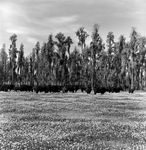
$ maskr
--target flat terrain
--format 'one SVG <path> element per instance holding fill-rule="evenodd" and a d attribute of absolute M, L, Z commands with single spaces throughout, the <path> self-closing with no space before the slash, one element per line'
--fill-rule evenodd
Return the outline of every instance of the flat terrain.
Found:
<path fill-rule="evenodd" d="M 58 150 L 86 150 L 84 149 L 91 150 L 125 150 L 146 150 L 146 92 L 137 91 L 133 94 L 129 94 L 128 92 L 114 93 L 106 93 L 103 95 L 97 94 L 97 95 L 82 93 L 55 93 L 51 94 L 40 93 L 38 94 L 30 92 L 0 92 L 0 149 L 3 150 L 42 150 L 54 149 Z"/>

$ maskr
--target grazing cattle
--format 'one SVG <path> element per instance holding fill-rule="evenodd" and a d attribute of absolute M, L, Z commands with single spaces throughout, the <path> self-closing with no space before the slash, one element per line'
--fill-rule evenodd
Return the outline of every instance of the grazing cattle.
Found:
<path fill-rule="evenodd" d="M 80 86 L 81 92 L 82 92 L 86 91 L 86 87 L 83 85 Z"/>
<path fill-rule="evenodd" d="M 20 91 L 33 92 L 33 87 L 29 85 L 21 85 L 20 87 Z"/>
<path fill-rule="evenodd" d="M 33 92 L 33 87 L 29 85 L 18 85 L 14 87 L 14 91 L 19 91 L 23 92 L 24 91 L 29 92 Z"/>
<path fill-rule="evenodd" d="M 54 93 L 59 92 L 62 90 L 62 86 L 52 85 L 49 87 L 51 93 L 52 92 L 56 92 Z"/>
<path fill-rule="evenodd" d="M 80 88 L 80 86 L 78 85 L 74 85 L 74 89 L 76 93 Z"/>
<path fill-rule="evenodd" d="M 77 92 L 78 88 L 77 86 L 73 85 L 67 85 L 63 87 L 62 90 L 63 93 L 72 92 L 72 93 Z"/>
<path fill-rule="evenodd" d="M 92 90 L 92 87 L 89 85 L 87 85 L 86 90 L 87 94 L 90 94 Z"/>
<path fill-rule="evenodd" d="M 106 90 L 103 86 L 100 90 L 100 93 L 103 94 L 107 91 Z"/>
<path fill-rule="evenodd" d="M 106 92 L 112 93 L 116 92 L 114 93 L 118 93 L 123 89 L 120 87 L 114 87 L 110 86 L 112 87 L 105 87 L 107 88 L 103 87 L 94 87 L 94 94 L 99 93 L 104 94 Z"/>
<path fill-rule="evenodd" d="M 74 93 L 75 92 L 75 88 L 74 85 L 68 85 L 67 87 L 67 91 Z"/>
<path fill-rule="evenodd" d="M 63 87 L 62 86 L 62 91 L 63 93 L 72 92 L 72 93 L 77 92 L 80 88 L 80 86 L 78 85 L 67 85 Z"/>
<path fill-rule="evenodd" d="M 104 94 L 106 92 L 106 88 L 102 87 L 94 87 L 94 94 L 99 93 Z"/>
<path fill-rule="evenodd" d="M 121 87 L 116 87 L 110 86 L 112 87 L 108 87 L 106 91 L 110 93 L 115 93 L 113 92 L 118 93 L 123 90 L 122 89 Z"/>
<path fill-rule="evenodd" d="M 34 90 L 36 93 L 41 92 L 46 92 L 46 86 L 34 86 Z"/>
<path fill-rule="evenodd" d="M 38 92 L 38 86 L 34 86 L 33 89 L 37 94 Z"/>
<path fill-rule="evenodd" d="M 10 84 L 8 84 L 7 87 L 9 91 L 14 90 L 14 85 Z"/>
<path fill-rule="evenodd" d="M 41 92 L 42 92 L 49 93 L 47 92 L 53 93 L 51 92 L 55 93 L 53 92 L 59 92 L 63 89 L 62 88 L 61 86 L 53 85 L 49 85 L 47 86 L 34 86 L 34 90 L 36 93 Z"/>
<path fill-rule="evenodd" d="M 113 93 L 114 92 L 114 88 L 111 86 L 110 86 L 106 88 L 107 90 L 106 91 L 110 93 Z"/>
<path fill-rule="evenodd" d="M 14 89 L 14 85 L 8 84 L 4 84 L 0 86 L 0 91 L 6 91 L 4 92 L 10 91 Z"/>
<path fill-rule="evenodd" d="M 115 89 L 114 87 L 114 92 L 117 93 L 118 93 L 123 89 L 120 87 L 116 87 Z"/>
<path fill-rule="evenodd" d="M 20 91 L 20 86 L 15 86 L 14 89 L 14 91 L 17 91 L 15 92 Z"/>
<path fill-rule="evenodd" d="M 129 88 L 129 93 L 133 93 L 134 92 L 134 88 Z"/>
<path fill-rule="evenodd" d="M 3 85 L 0 86 L 0 91 L 4 91 L 7 92 L 8 90 L 7 86 L 3 84 Z"/>
<path fill-rule="evenodd" d="M 67 93 L 68 92 L 67 87 L 64 86 L 62 89 L 63 94 L 64 93 Z"/>

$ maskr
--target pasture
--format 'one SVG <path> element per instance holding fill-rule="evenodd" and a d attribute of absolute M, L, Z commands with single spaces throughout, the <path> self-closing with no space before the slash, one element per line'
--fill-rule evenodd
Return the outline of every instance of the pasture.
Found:
<path fill-rule="evenodd" d="M 3 150 L 50 150 L 96 150 L 138 150 L 136 149 L 145 150 L 146 148 L 146 93 L 144 92 L 137 91 L 133 94 L 129 94 L 128 92 L 113 93 L 97 94 L 96 95 L 77 92 L 77 93 L 39 93 L 38 94 L 31 92 L 12 92 L 0 92 L 0 149 Z"/>

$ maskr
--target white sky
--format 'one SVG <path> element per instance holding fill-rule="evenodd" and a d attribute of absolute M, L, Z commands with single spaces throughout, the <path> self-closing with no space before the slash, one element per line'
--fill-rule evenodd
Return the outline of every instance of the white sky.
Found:
<path fill-rule="evenodd" d="M 131 27 L 136 27 L 137 29 L 143 36 L 146 35 L 146 0 L 0 0 L 0 49 L 5 42 L 6 48 L 9 49 L 10 43 L 9 38 L 13 33 L 17 34 L 18 38 L 17 43 L 18 50 L 22 42 L 24 45 L 25 56 L 26 55 L 30 54 L 37 41 L 40 41 L 41 44 L 47 41 L 48 37 L 51 33 L 55 36 L 57 32 L 61 32 L 65 34 L 65 36 L 71 36 L 74 42 L 73 49 L 76 44 L 78 40 L 75 33 L 79 27 L 85 27 L 85 29 L 90 36 L 87 40 L 87 44 L 89 44 L 91 40 L 91 36 L 93 25 L 97 22 L 100 26 L 100 34 L 105 44 L 108 32 L 112 31 L 115 36 L 115 40 L 117 41 L 120 35 L 125 35 L 126 39 L 129 40 L 129 36 L 131 31 Z"/>

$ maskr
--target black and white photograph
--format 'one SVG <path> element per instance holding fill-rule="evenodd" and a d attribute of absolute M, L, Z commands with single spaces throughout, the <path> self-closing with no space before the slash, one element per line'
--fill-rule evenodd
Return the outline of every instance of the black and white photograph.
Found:
<path fill-rule="evenodd" d="M 0 0 L 0 150 L 146 150 L 146 0 Z"/>

